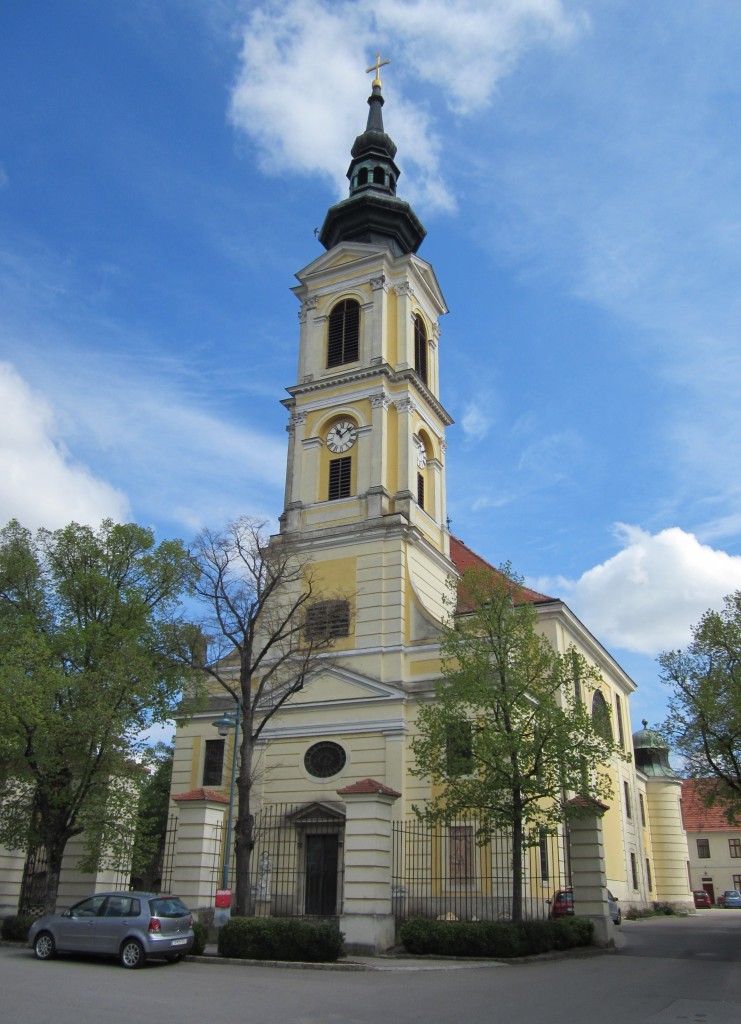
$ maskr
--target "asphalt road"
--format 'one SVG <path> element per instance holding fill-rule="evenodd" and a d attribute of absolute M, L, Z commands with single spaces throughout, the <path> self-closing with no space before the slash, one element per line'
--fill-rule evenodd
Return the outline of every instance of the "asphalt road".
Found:
<path fill-rule="evenodd" d="M 492 1024 L 627 1024 L 739 1024 L 741 1020 L 741 912 L 711 910 L 690 918 L 664 918 L 625 923 L 618 931 L 618 952 L 521 964 L 429 969 L 407 964 L 403 969 L 355 972 L 186 962 L 176 965 L 153 963 L 138 971 L 126 971 L 111 962 L 66 958 L 39 964 L 28 949 L 6 945 L 0 947 L 0 983 L 2 1018 L 8 1024 L 133 1024 L 181 1024 L 192 1021 L 205 1024 L 366 1024 L 486 1022 Z"/>

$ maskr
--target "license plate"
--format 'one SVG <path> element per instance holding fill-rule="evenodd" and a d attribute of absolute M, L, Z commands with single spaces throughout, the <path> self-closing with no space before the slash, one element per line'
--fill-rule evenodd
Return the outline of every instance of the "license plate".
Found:
<path fill-rule="evenodd" d="M 188 939 L 182 938 L 184 939 L 178 939 L 172 940 L 171 945 L 174 946 L 184 945 L 187 944 Z"/>

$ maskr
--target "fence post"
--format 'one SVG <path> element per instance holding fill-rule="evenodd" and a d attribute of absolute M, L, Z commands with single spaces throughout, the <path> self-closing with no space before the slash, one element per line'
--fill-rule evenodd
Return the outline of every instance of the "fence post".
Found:
<path fill-rule="evenodd" d="M 603 947 L 614 946 L 614 934 L 608 906 L 602 818 L 608 807 L 599 801 L 577 797 L 581 807 L 587 803 L 594 813 L 583 817 L 574 818 L 569 821 L 569 844 L 574 907 L 578 916 L 591 918 L 595 924 L 594 944 Z"/>
<path fill-rule="evenodd" d="M 228 803 L 228 799 L 216 790 L 198 789 L 191 792 L 177 795 L 172 798 L 178 805 L 178 823 L 175 841 L 171 887 L 193 909 L 205 910 L 213 907 L 217 880 L 215 868 L 221 859 L 221 844 L 222 826 Z"/>
<path fill-rule="evenodd" d="M 392 861 L 392 806 L 401 794 L 377 781 L 365 779 L 338 791 L 346 806 L 344 853 L 344 890 L 340 928 L 344 932 L 346 948 L 352 953 L 376 954 L 385 951 L 395 943 L 395 922 L 392 910 L 391 887 Z"/>

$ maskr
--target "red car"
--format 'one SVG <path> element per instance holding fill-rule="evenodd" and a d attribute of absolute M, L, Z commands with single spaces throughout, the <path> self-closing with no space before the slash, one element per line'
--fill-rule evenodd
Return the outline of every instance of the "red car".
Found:
<path fill-rule="evenodd" d="M 708 893 L 704 890 L 693 890 L 694 907 L 699 908 L 711 908 L 711 901 Z"/>
<path fill-rule="evenodd" d="M 550 908 L 549 917 L 556 918 L 574 915 L 573 891 L 570 889 L 564 889 L 555 892 L 550 903 Z"/>

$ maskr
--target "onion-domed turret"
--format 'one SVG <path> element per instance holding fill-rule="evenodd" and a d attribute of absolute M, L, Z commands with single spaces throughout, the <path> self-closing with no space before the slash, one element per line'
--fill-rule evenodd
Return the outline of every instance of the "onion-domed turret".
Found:
<path fill-rule="evenodd" d="M 396 196 L 396 187 L 400 172 L 395 162 L 396 146 L 384 129 L 382 115 L 383 100 L 380 79 L 376 75 L 368 102 L 370 108 L 365 131 L 356 138 L 351 151 L 352 158 L 347 174 L 350 184 L 350 197 L 329 208 L 319 235 L 320 242 L 329 250 L 344 240 L 382 244 L 389 247 L 397 256 L 416 252 L 427 233 L 409 204 Z"/>
<path fill-rule="evenodd" d="M 632 735 L 636 767 L 648 776 L 678 779 L 680 775 L 672 768 L 669 762 L 669 747 L 664 738 L 659 732 L 648 728 L 648 722 L 644 718 L 642 722 L 643 728 Z"/>

